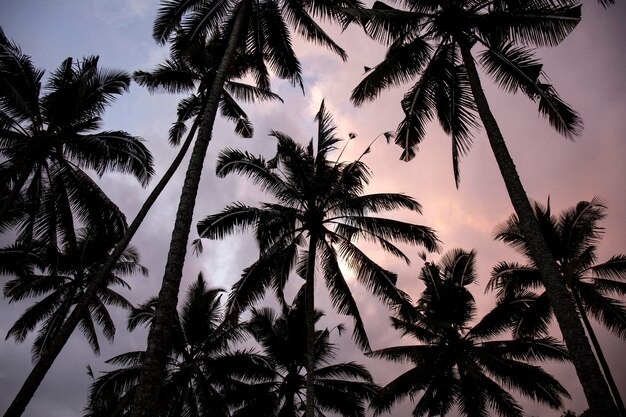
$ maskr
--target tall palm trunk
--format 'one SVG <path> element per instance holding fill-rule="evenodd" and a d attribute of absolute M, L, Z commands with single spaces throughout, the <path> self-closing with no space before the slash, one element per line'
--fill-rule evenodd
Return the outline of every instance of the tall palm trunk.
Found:
<path fill-rule="evenodd" d="M 100 270 L 89 284 L 80 300 L 51 342 L 44 350 L 11 404 L 5 413 L 3 417 L 17 417 L 21 416 L 29 402 L 43 380 L 48 371 L 67 342 L 98 292 L 105 284 L 107 275 L 119 259 L 145 218 L 150 209 L 176 171 L 183 159 L 193 139 L 198 123 L 194 122 L 184 143 L 169 168 L 146 200 L 126 232 L 124 237 L 117 245 Z"/>
<path fill-rule="evenodd" d="M 315 360 L 315 306 L 314 291 L 315 287 L 314 282 L 317 239 L 317 235 L 312 232 L 310 236 L 307 265 L 306 288 L 305 294 L 306 306 L 306 353 L 306 400 L 305 417 L 314 417 L 315 407 L 314 382 Z"/>
<path fill-rule="evenodd" d="M 223 57 L 216 74 L 189 163 L 180 199 L 161 288 L 154 319 L 148 337 L 148 344 L 137 387 L 131 417 L 151 417 L 157 414 L 158 396 L 171 343 L 173 320 L 176 314 L 179 289 L 196 198 L 207 149 L 209 144 L 222 90 L 242 37 L 247 19 L 248 1 L 243 1 L 239 10 Z"/>
<path fill-rule="evenodd" d="M 573 289 L 572 293 L 580 315 L 597 357 L 618 409 L 620 413 L 621 417 L 626 417 L 626 409 L 620 393 L 611 372 L 601 347 L 586 313 L 586 311 L 578 294 Z"/>
<path fill-rule="evenodd" d="M 470 86 L 479 113 L 514 209 L 520 221 L 520 225 L 525 236 L 533 259 L 539 271 L 565 342 L 590 408 L 598 416 L 617 417 L 618 413 L 605 380 L 596 361 L 577 314 L 575 306 L 542 234 L 525 191 L 497 123 L 492 113 L 482 88 L 479 76 L 467 41 L 459 41 L 463 62 L 468 74 Z"/>

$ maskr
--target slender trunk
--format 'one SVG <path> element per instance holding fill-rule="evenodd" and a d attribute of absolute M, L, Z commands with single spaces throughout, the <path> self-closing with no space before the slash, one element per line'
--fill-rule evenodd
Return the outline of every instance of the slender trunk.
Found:
<path fill-rule="evenodd" d="M 123 239 L 119 242 L 98 273 L 90 282 L 81 298 L 66 321 L 45 350 L 41 354 L 37 362 L 4 415 L 4 417 L 17 417 L 21 416 L 29 402 L 41 383 L 50 368 L 63 348 L 98 292 L 105 284 L 107 275 L 119 259 L 145 218 L 150 209 L 176 171 L 183 159 L 193 139 L 197 125 L 195 122 L 178 154 L 164 175 L 146 200 L 128 229 Z"/>
<path fill-rule="evenodd" d="M 485 128 L 488 138 L 514 209 L 519 219 L 522 230 L 526 237 L 532 257 L 539 271 L 565 342 L 590 408 L 595 415 L 607 417 L 617 417 L 618 413 L 606 383 L 595 358 L 578 317 L 574 303 L 562 279 L 561 275 L 542 234 L 525 191 L 497 123 L 490 109 L 482 88 L 477 70 L 469 46 L 466 42 L 460 42 L 462 58 L 468 74 L 470 85 L 479 114 Z"/>
<path fill-rule="evenodd" d="M 620 413 L 621 417 L 626 417 L 626 409 L 620 393 L 611 372 L 601 347 L 589 320 L 584 307 L 578 294 L 574 290 L 572 293 L 585 328 L 590 339 L 599 362 L 614 399 L 616 405 Z"/>
<path fill-rule="evenodd" d="M 315 268 L 317 237 L 314 233 L 311 233 L 310 238 L 307 265 L 306 288 L 305 294 L 306 306 L 306 340 L 307 344 L 306 349 L 306 399 L 305 417 L 314 417 L 315 407 L 314 382 L 315 360 L 315 307 L 314 288 Z"/>
<path fill-rule="evenodd" d="M 0 223 L 5 219 L 20 193 L 29 176 L 32 165 L 30 165 L 23 170 L 20 174 L 14 186 L 3 203 L 0 209 Z"/>
<path fill-rule="evenodd" d="M 173 231 L 163 279 L 154 320 L 149 333 L 145 360 L 143 364 L 134 401 L 131 417 L 151 417 L 157 414 L 158 399 L 167 358 L 171 343 L 172 323 L 176 313 L 179 289 L 187 248 L 188 240 L 198 188 L 205 157 L 210 140 L 220 98 L 225 81 L 244 31 L 247 16 L 248 2 L 243 1 L 239 10 L 223 57 L 216 74 L 189 163 L 181 195 Z"/>

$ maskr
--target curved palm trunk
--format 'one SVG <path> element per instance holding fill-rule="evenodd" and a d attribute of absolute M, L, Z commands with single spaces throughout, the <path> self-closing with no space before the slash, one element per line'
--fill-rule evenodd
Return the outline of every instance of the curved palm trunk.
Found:
<path fill-rule="evenodd" d="M 28 178 L 30 174 L 30 167 L 26 167 L 20 174 L 13 188 L 2 205 L 0 209 L 0 222 L 2 222 L 15 202 Z"/>
<path fill-rule="evenodd" d="M 570 355 L 590 408 L 598 416 L 617 417 L 618 413 L 606 383 L 595 358 L 578 317 L 574 303 L 562 279 L 556 264 L 541 232 L 522 184 L 497 123 L 491 111 L 481 85 L 480 79 L 467 42 L 459 42 L 463 61 L 466 68 L 475 102 L 514 209 L 519 219 L 522 230 L 527 239 L 532 258 L 540 272 L 541 277 Z"/>
<path fill-rule="evenodd" d="M 313 232 L 310 236 L 307 265 L 306 288 L 305 294 L 306 306 L 306 339 L 307 345 L 306 349 L 307 353 L 306 360 L 306 400 L 305 417 L 314 417 L 315 407 L 314 382 L 315 360 L 315 315 L 314 292 L 315 265 L 317 237 Z"/>
<path fill-rule="evenodd" d="M 576 292 L 572 290 L 572 294 L 576 303 L 579 312 L 587 333 L 588 334 L 601 367 L 614 399 L 617 407 L 620 413 L 621 417 L 626 417 L 626 409 L 618 388 L 613 377 L 601 347 L 590 322 L 580 298 Z"/>
<path fill-rule="evenodd" d="M 135 396 L 131 417 L 151 417 L 157 414 L 158 395 L 171 342 L 172 330 L 172 321 L 176 314 L 179 289 L 196 198 L 202 170 L 214 123 L 222 90 L 238 46 L 242 38 L 247 18 L 248 2 L 244 0 L 238 13 L 223 57 L 216 74 L 189 163 L 180 199 L 172 236 L 161 289 L 158 297 L 159 301 L 155 313 L 155 317 L 148 338 L 148 345 Z"/>
<path fill-rule="evenodd" d="M 105 284 L 107 275 L 123 253 L 153 205 L 180 165 L 193 139 L 197 126 L 195 121 L 184 143 L 169 168 L 146 200 L 128 229 L 123 239 L 119 242 L 98 273 L 90 282 L 80 300 L 74 308 L 68 318 L 48 346 L 42 353 L 8 409 L 3 417 L 17 417 L 21 416 L 29 402 L 43 380 L 48 371 L 67 342 L 98 292 Z"/>

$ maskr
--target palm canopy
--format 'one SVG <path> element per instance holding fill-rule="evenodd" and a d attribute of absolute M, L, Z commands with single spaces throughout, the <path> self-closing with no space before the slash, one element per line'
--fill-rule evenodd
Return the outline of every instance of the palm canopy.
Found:
<path fill-rule="evenodd" d="M 373 216 L 382 212 L 395 209 L 406 209 L 420 213 L 422 208 L 413 198 L 393 193 L 363 194 L 371 174 L 363 161 L 344 162 L 328 159 L 339 140 L 335 135 L 335 127 L 323 103 L 316 117 L 318 123 L 317 142 L 304 147 L 283 133 L 274 131 L 270 134 L 278 139 L 276 156 L 269 160 L 232 149 L 227 149 L 220 154 L 217 166 L 217 175 L 241 174 L 250 178 L 273 197 L 275 201 L 256 207 L 238 203 L 231 204 L 221 212 L 207 217 L 198 223 L 198 232 L 202 238 L 218 239 L 238 230 L 253 229 L 260 249 L 259 259 L 247 268 L 229 296 L 229 308 L 232 313 L 240 312 L 261 298 L 268 287 L 272 288 L 281 300 L 285 284 L 294 265 L 300 276 L 306 277 L 311 247 L 302 249 L 307 237 L 314 243 L 323 274 L 333 305 L 340 313 L 352 316 L 354 320 L 354 338 L 361 348 L 370 349 L 364 325 L 344 273 L 340 268 L 339 259 L 343 259 L 359 281 L 383 301 L 396 308 L 407 304 L 407 296 L 396 287 L 396 275 L 380 266 L 356 246 L 357 241 L 368 241 L 380 245 L 384 250 L 408 263 L 409 259 L 394 243 L 399 242 L 424 246 L 429 250 L 438 250 L 439 243 L 434 231 L 429 227 Z"/>
<path fill-rule="evenodd" d="M 2 193 L 0 216 L 0 230 L 18 226 L 23 237 L 48 238 L 56 226 L 65 224 L 65 233 L 73 226 L 70 213 L 86 227 L 91 229 L 97 224 L 109 223 L 117 231 L 125 226 L 124 216 L 95 183 L 83 170 L 92 169 L 100 176 L 109 171 L 130 173 L 146 186 L 153 173 L 151 154 L 140 139 L 120 130 L 101 131 L 103 111 L 121 94 L 128 89 L 130 78 L 124 71 L 102 69 L 98 65 L 98 57 L 88 57 L 78 61 L 68 58 L 52 74 L 43 88 L 42 83 L 44 72 L 34 66 L 30 57 L 26 55 L 0 31 L 0 189 Z"/>
<path fill-rule="evenodd" d="M 468 73 L 467 55 L 474 46 L 480 47 L 479 62 L 498 86 L 511 93 L 521 92 L 537 103 L 540 112 L 558 132 L 571 138 L 579 134 L 582 124 L 578 116 L 558 95 L 543 73 L 542 65 L 528 46 L 554 46 L 561 42 L 574 28 L 580 20 L 580 6 L 576 0 L 542 0 L 530 1 L 508 0 L 470 0 L 448 1 L 407 0 L 400 2 L 404 8 L 394 8 L 377 0 L 371 10 L 354 12 L 352 16 L 359 19 L 370 36 L 389 45 L 384 60 L 372 69 L 352 93 L 352 101 L 358 105 L 375 98 L 385 89 L 409 82 L 415 82 L 401 102 L 404 118 L 397 128 L 395 142 L 403 148 L 401 159 L 408 161 L 414 157 L 417 147 L 424 138 L 428 122 L 436 118 L 445 132 L 451 136 L 454 174 L 457 185 L 460 179 L 458 164 L 461 157 L 470 150 L 472 142 L 472 129 L 477 126 L 477 108 Z"/>
<path fill-rule="evenodd" d="M 175 338 L 170 350 L 166 374 L 159 399 L 159 416 L 217 416 L 230 417 L 233 411 L 253 400 L 244 396 L 239 392 L 249 392 L 249 384 L 271 380 L 273 373 L 266 359 L 251 351 L 233 351 L 233 345 L 244 338 L 244 327 L 223 322 L 222 290 L 209 288 L 200 273 L 197 280 L 190 285 L 175 322 Z M 85 417 L 130 416 L 130 410 L 145 352 L 128 352 L 109 359 L 107 363 L 122 366 L 97 378 L 91 387 Z M 152 298 L 131 312 L 128 323 L 129 331 L 143 324 L 152 325 L 158 298 Z"/>
<path fill-rule="evenodd" d="M 248 415 L 260 416 L 297 417 L 303 415 L 307 349 L 305 295 L 303 286 L 291 306 L 283 304 L 280 313 L 270 308 L 253 309 L 251 318 L 247 323 L 247 327 L 261 347 L 275 371 L 275 379 L 265 384 L 260 384 L 255 388 L 263 394 L 258 396 L 258 401 L 251 403 L 248 408 L 242 408 L 236 417 L 244 417 Z M 370 373 L 361 365 L 355 362 L 333 363 L 335 355 L 335 347 L 330 341 L 330 329 L 315 331 L 315 356 L 314 385 L 317 414 L 323 416 L 327 412 L 332 412 L 345 417 L 357 417 L 365 415 L 365 401 L 370 400 L 379 388 L 372 381 Z M 323 316 L 318 310 L 315 317 L 315 323 Z M 341 325 L 336 328 L 341 332 Z"/>
<path fill-rule="evenodd" d="M 361 8 L 360 0 L 320 1 L 276 0 L 197 0 L 191 1 L 170 0 L 162 2 L 154 24 L 153 35 L 154 39 L 161 43 L 171 42 L 174 50 L 185 50 L 198 39 L 211 38 L 225 28 L 225 33 L 230 33 L 237 16 L 245 7 L 246 12 L 244 33 L 238 41 L 238 48 L 244 50 L 246 56 L 254 57 L 256 69 L 253 74 L 257 85 L 263 88 L 269 88 L 270 71 L 281 78 L 286 79 L 303 88 L 300 63 L 293 50 L 291 30 L 311 41 L 328 48 L 345 60 L 348 56 L 317 23 L 315 18 L 344 22 L 345 17 L 342 9 L 346 7 Z"/>
<path fill-rule="evenodd" d="M 197 120 L 203 114 L 219 63 L 219 59 L 223 54 L 227 40 L 223 33 L 217 32 L 213 39 L 198 38 L 183 51 L 172 51 L 172 56 L 151 72 L 136 71 L 132 78 L 141 85 L 148 88 L 150 92 L 163 91 L 173 93 L 192 93 L 178 103 L 177 118 L 170 130 L 169 139 L 172 144 L 178 144 L 187 130 L 186 122 L 191 119 Z M 237 80 L 251 73 L 256 73 L 257 61 L 244 51 L 236 56 L 223 89 L 220 101 L 220 110 L 223 117 L 235 123 L 235 132 L 246 139 L 253 136 L 253 127 L 247 115 L 237 102 L 239 100 L 247 102 L 261 100 L 282 100 L 268 88 L 248 84 Z"/>
<path fill-rule="evenodd" d="M 83 229 L 78 232 L 75 248 L 68 243 L 57 253 L 51 253 L 48 245 L 35 241 L 28 246 L 21 242 L 16 243 L 0 250 L 0 258 L 4 266 L 2 272 L 15 277 L 5 284 L 3 294 L 11 303 L 34 297 L 43 297 L 24 312 L 8 331 L 7 338 L 12 337 L 19 342 L 23 342 L 29 333 L 39 327 L 32 349 L 33 359 L 36 360 L 54 338 L 75 304 L 79 301 L 85 288 L 104 262 L 115 243 L 109 237 L 96 234 Z M 136 250 L 130 246 L 122 255 L 107 275 L 105 283 L 91 302 L 88 310 L 82 317 L 78 325 L 94 352 L 98 355 L 100 348 L 97 335 L 99 326 L 101 332 L 108 340 L 112 340 L 115 334 L 115 325 L 106 306 L 115 306 L 129 309 L 133 306 L 125 297 L 111 287 L 131 288 L 122 277 L 138 274 L 147 275 L 147 271 L 139 262 L 139 256 Z"/>
<path fill-rule="evenodd" d="M 560 383 L 538 366 L 527 363 L 542 360 L 567 360 L 568 356 L 563 346 L 551 338 L 506 340 L 498 338 L 509 328 L 511 318 L 507 309 L 496 308 L 474 324 L 476 305 L 474 298 L 466 287 L 476 280 L 474 267 L 475 253 L 457 249 L 446 253 L 437 265 L 428 263 L 421 270 L 419 278 L 427 287 L 411 314 L 392 317 L 393 327 L 420 342 L 420 344 L 390 347 L 372 352 L 371 356 L 397 362 L 410 362 L 412 367 L 382 388 L 381 394 L 373 400 L 371 406 L 377 415 L 390 410 L 395 403 L 405 397 L 418 398 L 412 416 L 445 416 L 456 405 L 460 414 L 470 417 L 488 415 L 489 408 L 501 416 L 523 416 L 521 406 L 508 391 L 512 389 L 526 397 L 557 409 L 562 406 L 562 397 L 569 396 Z"/>
<path fill-rule="evenodd" d="M 601 200 L 595 198 L 590 201 L 581 201 L 575 206 L 565 210 L 558 217 L 552 214 L 549 203 L 545 206 L 536 203 L 534 207 L 536 216 L 553 255 L 559 267 L 563 279 L 574 298 L 579 300 L 582 310 L 579 314 L 589 314 L 618 337 L 626 338 L 626 308 L 621 299 L 626 293 L 626 254 L 616 254 L 603 262 L 598 262 L 597 246 L 603 234 L 603 230 L 598 223 L 606 216 L 606 207 Z M 527 307 L 521 308 L 515 329 L 515 334 L 520 337 L 545 333 L 552 318 L 552 311 L 537 270 L 528 254 L 527 243 L 516 216 L 512 215 L 508 220 L 499 226 L 496 238 L 520 250 L 528 260 L 527 264 L 512 262 L 501 262 L 494 268 L 488 288 L 496 291 L 499 299 L 503 301 L 522 303 Z"/>

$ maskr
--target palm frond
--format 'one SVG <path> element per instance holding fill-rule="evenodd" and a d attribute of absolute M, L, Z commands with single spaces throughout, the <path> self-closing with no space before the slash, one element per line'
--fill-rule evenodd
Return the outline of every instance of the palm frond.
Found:
<path fill-rule="evenodd" d="M 320 244 L 320 259 L 326 280 L 326 284 L 329 289 L 332 306 L 340 313 L 351 316 L 354 322 L 353 338 L 359 347 L 363 350 L 368 351 L 371 349 L 365 327 L 356 303 L 337 261 L 337 253 L 334 248 L 325 242 Z"/>
<path fill-rule="evenodd" d="M 78 137 L 64 143 L 64 148 L 68 158 L 75 160 L 79 166 L 94 169 L 100 176 L 109 171 L 117 171 L 123 173 L 129 173 L 136 177 L 143 186 L 147 185 L 154 173 L 152 156 L 140 139 L 122 131 L 105 131 L 97 134 Z M 109 155 L 102 159 L 101 155 Z"/>
<path fill-rule="evenodd" d="M 266 41 L 263 51 L 255 51 L 258 53 L 262 53 L 264 58 L 269 64 L 270 68 L 275 72 L 277 76 L 283 79 L 289 80 L 293 86 L 299 86 L 304 92 L 304 87 L 301 72 L 301 65 L 293 50 L 290 32 L 283 16 L 283 11 L 276 2 L 263 2 L 258 4 L 258 8 L 259 18 Z"/>
<path fill-rule="evenodd" d="M 238 150 L 228 148 L 219 153 L 216 169 L 216 173 L 218 177 L 224 177 L 230 174 L 235 173 L 249 177 L 256 183 L 260 185 L 262 190 L 266 190 L 275 195 L 280 196 L 287 188 L 282 179 L 278 176 L 268 167 L 268 163 L 262 158 L 253 156 L 245 152 Z"/>
<path fill-rule="evenodd" d="M 228 93 L 224 92 L 222 95 L 222 99 L 219 105 L 222 116 L 234 122 L 235 124 L 235 132 L 243 138 L 250 138 L 253 136 L 254 132 L 253 126 L 249 120 L 247 115 L 244 111 Z"/>
<path fill-rule="evenodd" d="M 264 213 L 263 209 L 247 206 L 241 203 L 235 203 L 228 206 L 221 212 L 207 217 L 199 222 L 197 227 L 200 237 L 212 239 L 221 239 L 235 231 L 239 231 L 244 232 L 250 228 L 256 227 L 257 223 Z"/>
<path fill-rule="evenodd" d="M 167 59 L 153 71 L 135 71 L 133 74 L 133 80 L 142 86 L 147 88 L 150 93 L 164 92 L 172 94 L 178 94 L 191 92 L 195 87 L 197 79 L 196 75 L 184 62 L 177 60 Z"/>
<path fill-rule="evenodd" d="M 351 100 L 355 105 L 359 106 L 365 102 L 373 100 L 384 90 L 391 87 L 401 85 L 412 80 L 416 76 L 427 66 L 432 50 L 428 43 L 420 37 L 416 38 L 405 44 L 392 45 L 386 53 L 385 60 L 372 69 L 368 74 L 355 88 L 351 94 Z"/>
<path fill-rule="evenodd" d="M 581 20 L 581 5 L 575 2 L 563 2 L 559 5 L 552 2 L 527 2 L 520 7 L 510 8 L 506 10 L 495 10 L 474 18 L 472 23 L 483 36 L 507 39 L 517 43 L 528 44 L 539 47 L 546 46 L 556 46 L 568 36 Z"/>

